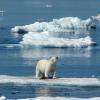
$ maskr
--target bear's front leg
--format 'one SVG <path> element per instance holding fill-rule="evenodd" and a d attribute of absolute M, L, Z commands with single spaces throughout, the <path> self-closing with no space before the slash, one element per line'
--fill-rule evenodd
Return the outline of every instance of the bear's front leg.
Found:
<path fill-rule="evenodd" d="M 45 70 L 45 79 L 49 79 L 48 78 L 49 71 L 47 70 Z"/>
<path fill-rule="evenodd" d="M 56 79 L 56 72 L 53 72 L 52 78 L 55 79 Z"/>

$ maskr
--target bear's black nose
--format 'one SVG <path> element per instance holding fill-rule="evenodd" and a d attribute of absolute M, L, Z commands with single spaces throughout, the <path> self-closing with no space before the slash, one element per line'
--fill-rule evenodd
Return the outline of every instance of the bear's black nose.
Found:
<path fill-rule="evenodd" d="M 58 59 L 58 56 L 55 58 Z"/>

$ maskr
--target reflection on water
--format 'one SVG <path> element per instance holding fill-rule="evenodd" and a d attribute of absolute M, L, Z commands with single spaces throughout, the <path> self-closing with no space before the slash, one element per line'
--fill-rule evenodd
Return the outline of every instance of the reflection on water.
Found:
<path fill-rule="evenodd" d="M 5 84 L 1 84 L 0 87 L 0 95 L 4 95 L 5 96 L 9 99 L 11 99 L 15 100 L 21 98 L 31 98 L 43 96 L 57 97 L 61 96 L 59 97 L 70 97 L 87 98 L 96 97 L 100 96 L 100 87 L 96 86 L 98 87 L 85 87 L 69 86 L 48 86 L 50 85 L 46 86 L 36 85 L 37 86 L 33 85 L 19 85 Z"/>
<path fill-rule="evenodd" d="M 56 92 L 54 88 L 46 87 L 38 87 L 40 88 L 35 88 L 35 92 L 36 96 L 56 96 Z"/>
<path fill-rule="evenodd" d="M 38 48 L 28 49 L 30 48 L 25 49 L 21 49 L 21 56 L 24 58 L 35 58 L 48 57 L 52 56 L 67 57 L 84 57 L 88 58 L 91 57 L 91 48 L 89 47 L 87 48 Z"/>
<path fill-rule="evenodd" d="M 95 87 L 89 86 L 91 87 L 86 86 L 88 87 L 73 86 L 65 86 L 67 87 L 63 86 L 38 86 L 34 87 L 35 89 L 34 88 L 34 93 L 36 97 L 43 96 L 49 96 L 54 97 L 61 96 L 70 97 L 68 96 L 73 97 L 86 97 L 99 96 L 99 93 L 98 92 L 100 91 L 100 87 Z"/>

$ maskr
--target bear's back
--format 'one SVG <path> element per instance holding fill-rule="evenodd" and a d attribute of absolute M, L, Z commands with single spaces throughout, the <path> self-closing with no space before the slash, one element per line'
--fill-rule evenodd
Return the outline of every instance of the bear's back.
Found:
<path fill-rule="evenodd" d="M 44 59 L 39 61 L 38 62 L 36 67 L 40 69 L 40 70 L 44 70 L 48 64 L 48 60 Z"/>

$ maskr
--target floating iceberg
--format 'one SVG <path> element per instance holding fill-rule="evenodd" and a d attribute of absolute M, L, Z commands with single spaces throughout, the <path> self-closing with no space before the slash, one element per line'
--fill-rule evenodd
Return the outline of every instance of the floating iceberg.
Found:
<path fill-rule="evenodd" d="M 89 32 L 88 32 L 91 28 L 94 29 L 96 28 L 96 23 L 100 22 L 100 14 L 96 16 L 93 16 L 85 20 L 83 20 L 77 17 L 66 17 L 58 19 L 54 19 L 50 22 L 36 22 L 32 24 L 28 25 L 20 26 L 16 26 L 10 30 L 15 33 L 25 34 L 23 36 L 22 42 L 21 40 L 20 44 L 24 45 L 22 46 L 28 45 L 38 47 L 69 47 L 84 47 L 92 45 L 94 45 L 96 44 L 89 35 Z M 85 34 L 85 36 L 83 35 L 81 34 Z M 79 35 L 80 33 L 80 37 Z M 61 35 L 58 35 L 59 34 Z"/>
<path fill-rule="evenodd" d="M 63 18 L 57 19 L 53 19 L 53 21 L 49 22 L 36 22 L 32 24 L 28 25 L 20 26 L 16 26 L 10 30 L 15 33 L 20 33 L 35 32 L 42 32 L 46 31 L 51 32 L 62 32 L 67 30 L 68 29 L 73 29 L 71 30 L 76 29 L 84 28 L 89 29 L 94 26 L 95 28 L 95 25 L 92 19 L 93 18 L 91 18 L 84 20 L 81 19 L 77 17 L 65 17 Z"/>
<path fill-rule="evenodd" d="M 36 32 L 42 32 L 46 31 L 51 32 L 49 31 L 55 32 L 59 32 L 63 31 L 62 32 L 68 29 L 78 29 L 83 28 L 87 29 L 96 28 L 96 23 L 99 22 L 100 22 L 100 14 L 96 15 L 98 16 L 93 16 L 85 20 L 83 20 L 77 17 L 65 17 L 58 19 L 54 19 L 50 22 L 36 22 L 32 24 L 21 26 L 16 26 L 10 30 L 13 32 L 18 33 Z"/>
<path fill-rule="evenodd" d="M 20 43 L 25 46 L 25 45 L 39 47 L 85 47 L 93 45 L 97 44 L 96 43 L 92 41 L 91 37 L 88 36 L 83 38 L 75 39 L 63 38 L 59 38 L 51 36 L 50 33 L 46 32 L 40 33 L 33 32 L 29 32 L 29 33 L 24 35 L 22 41 Z"/>

